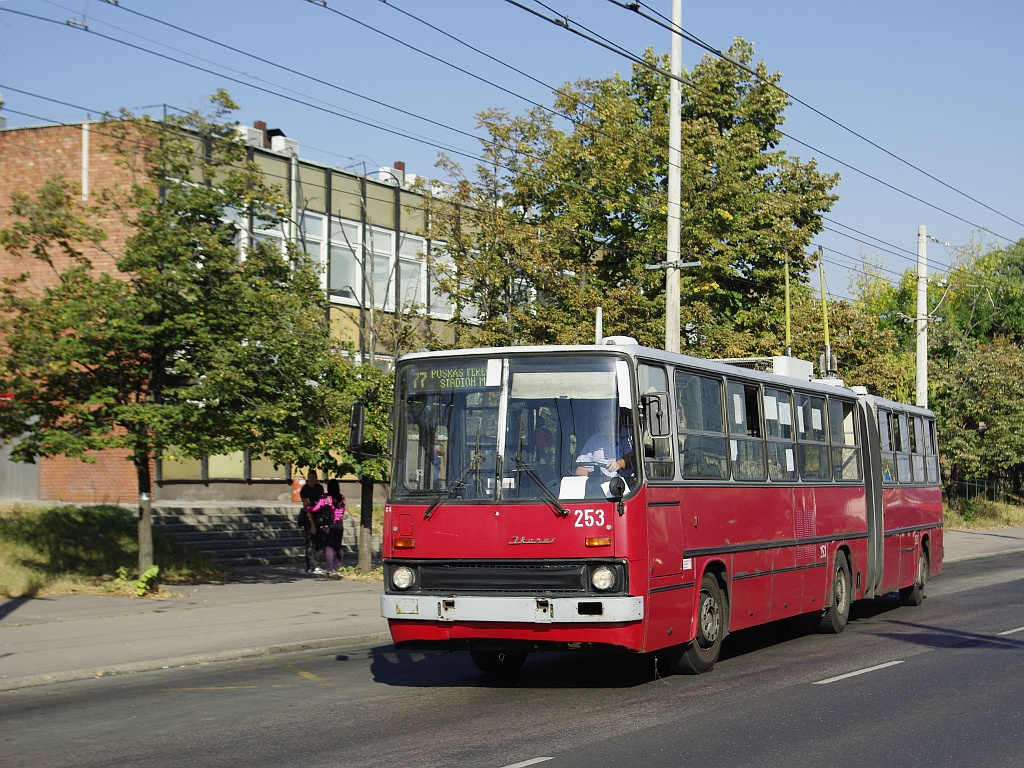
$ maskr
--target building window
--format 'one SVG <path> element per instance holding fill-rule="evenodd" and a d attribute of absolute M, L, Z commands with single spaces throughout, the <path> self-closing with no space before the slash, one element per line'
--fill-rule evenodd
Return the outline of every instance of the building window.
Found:
<path fill-rule="evenodd" d="M 277 464 L 267 459 L 251 456 L 249 451 L 238 451 L 232 453 L 205 457 L 200 459 L 170 458 L 163 458 L 157 461 L 157 482 L 216 482 L 285 481 L 290 478 L 290 467 L 285 464 Z"/>
<path fill-rule="evenodd" d="M 425 275 L 426 267 L 426 242 L 424 238 L 403 233 L 400 238 L 399 250 L 400 262 L 400 288 L 402 300 L 402 311 L 426 306 L 426 279 Z"/>
<path fill-rule="evenodd" d="M 332 297 L 340 297 L 353 300 L 353 304 L 361 302 L 364 291 L 361 266 L 361 225 L 355 222 L 335 218 L 331 222 L 330 255 L 330 272 L 328 286 Z"/>
<path fill-rule="evenodd" d="M 300 216 L 298 245 L 306 254 L 317 268 L 322 288 L 326 286 L 324 243 L 325 229 L 325 217 L 319 214 L 304 212 Z"/>

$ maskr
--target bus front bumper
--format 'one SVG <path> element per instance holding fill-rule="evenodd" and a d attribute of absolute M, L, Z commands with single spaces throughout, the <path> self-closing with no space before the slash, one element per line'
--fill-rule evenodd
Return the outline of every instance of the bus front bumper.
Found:
<path fill-rule="evenodd" d="M 644 599 L 639 596 L 601 597 L 597 596 L 548 598 L 513 596 L 434 596 L 385 594 L 381 598 L 381 615 L 387 619 L 437 621 L 525 623 L 532 624 L 619 623 L 641 621 L 644 616 Z"/>

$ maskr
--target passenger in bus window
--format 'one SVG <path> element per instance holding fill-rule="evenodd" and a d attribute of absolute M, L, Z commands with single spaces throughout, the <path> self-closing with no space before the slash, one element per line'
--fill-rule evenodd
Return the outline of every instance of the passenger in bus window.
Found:
<path fill-rule="evenodd" d="M 606 409 L 598 412 L 596 432 L 584 443 L 582 450 L 576 459 L 577 466 L 576 475 L 588 476 L 588 484 L 587 497 L 598 495 L 597 489 L 590 487 L 595 484 L 598 486 L 616 476 L 627 478 L 633 477 L 634 450 L 625 424 L 620 424 L 614 409 Z"/>

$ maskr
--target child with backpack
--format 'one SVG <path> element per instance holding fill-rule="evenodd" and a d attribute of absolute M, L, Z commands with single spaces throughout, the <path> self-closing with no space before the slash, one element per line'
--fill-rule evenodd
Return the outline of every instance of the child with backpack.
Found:
<path fill-rule="evenodd" d="M 340 489 L 340 485 L 337 479 L 330 479 L 327 484 L 327 492 L 321 501 L 329 515 L 324 518 L 326 524 L 323 528 L 326 548 L 325 553 L 328 574 L 336 575 L 343 563 L 342 546 L 346 500 Z"/>

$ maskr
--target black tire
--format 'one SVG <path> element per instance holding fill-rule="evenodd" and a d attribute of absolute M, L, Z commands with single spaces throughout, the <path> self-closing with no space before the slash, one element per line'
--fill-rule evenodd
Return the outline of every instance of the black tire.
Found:
<path fill-rule="evenodd" d="M 819 623 L 819 631 L 828 634 L 838 634 L 842 632 L 848 621 L 852 596 L 852 583 L 850 567 L 845 553 L 837 550 L 834 560 L 833 577 L 830 588 L 830 603 L 821 616 Z"/>
<path fill-rule="evenodd" d="M 899 592 L 901 604 L 907 606 L 920 606 L 924 599 L 924 591 L 930 568 L 930 563 L 927 551 L 922 550 L 919 560 L 918 574 L 917 579 L 914 585 L 900 589 Z"/>
<path fill-rule="evenodd" d="M 513 675 L 522 667 L 528 656 L 528 652 L 512 652 L 488 650 L 471 650 L 470 654 L 473 661 L 480 670 L 489 676 L 506 677 Z"/>
<path fill-rule="evenodd" d="M 722 591 L 717 579 L 713 574 L 705 574 L 702 581 L 697 616 L 697 630 L 695 639 L 690 643 L 666 649 L 659 653 L 660 666 L 666 673 L 701 674 L 712 670 L 718 658 L 723 640 L 726 633 L 726 609 Z"/>

